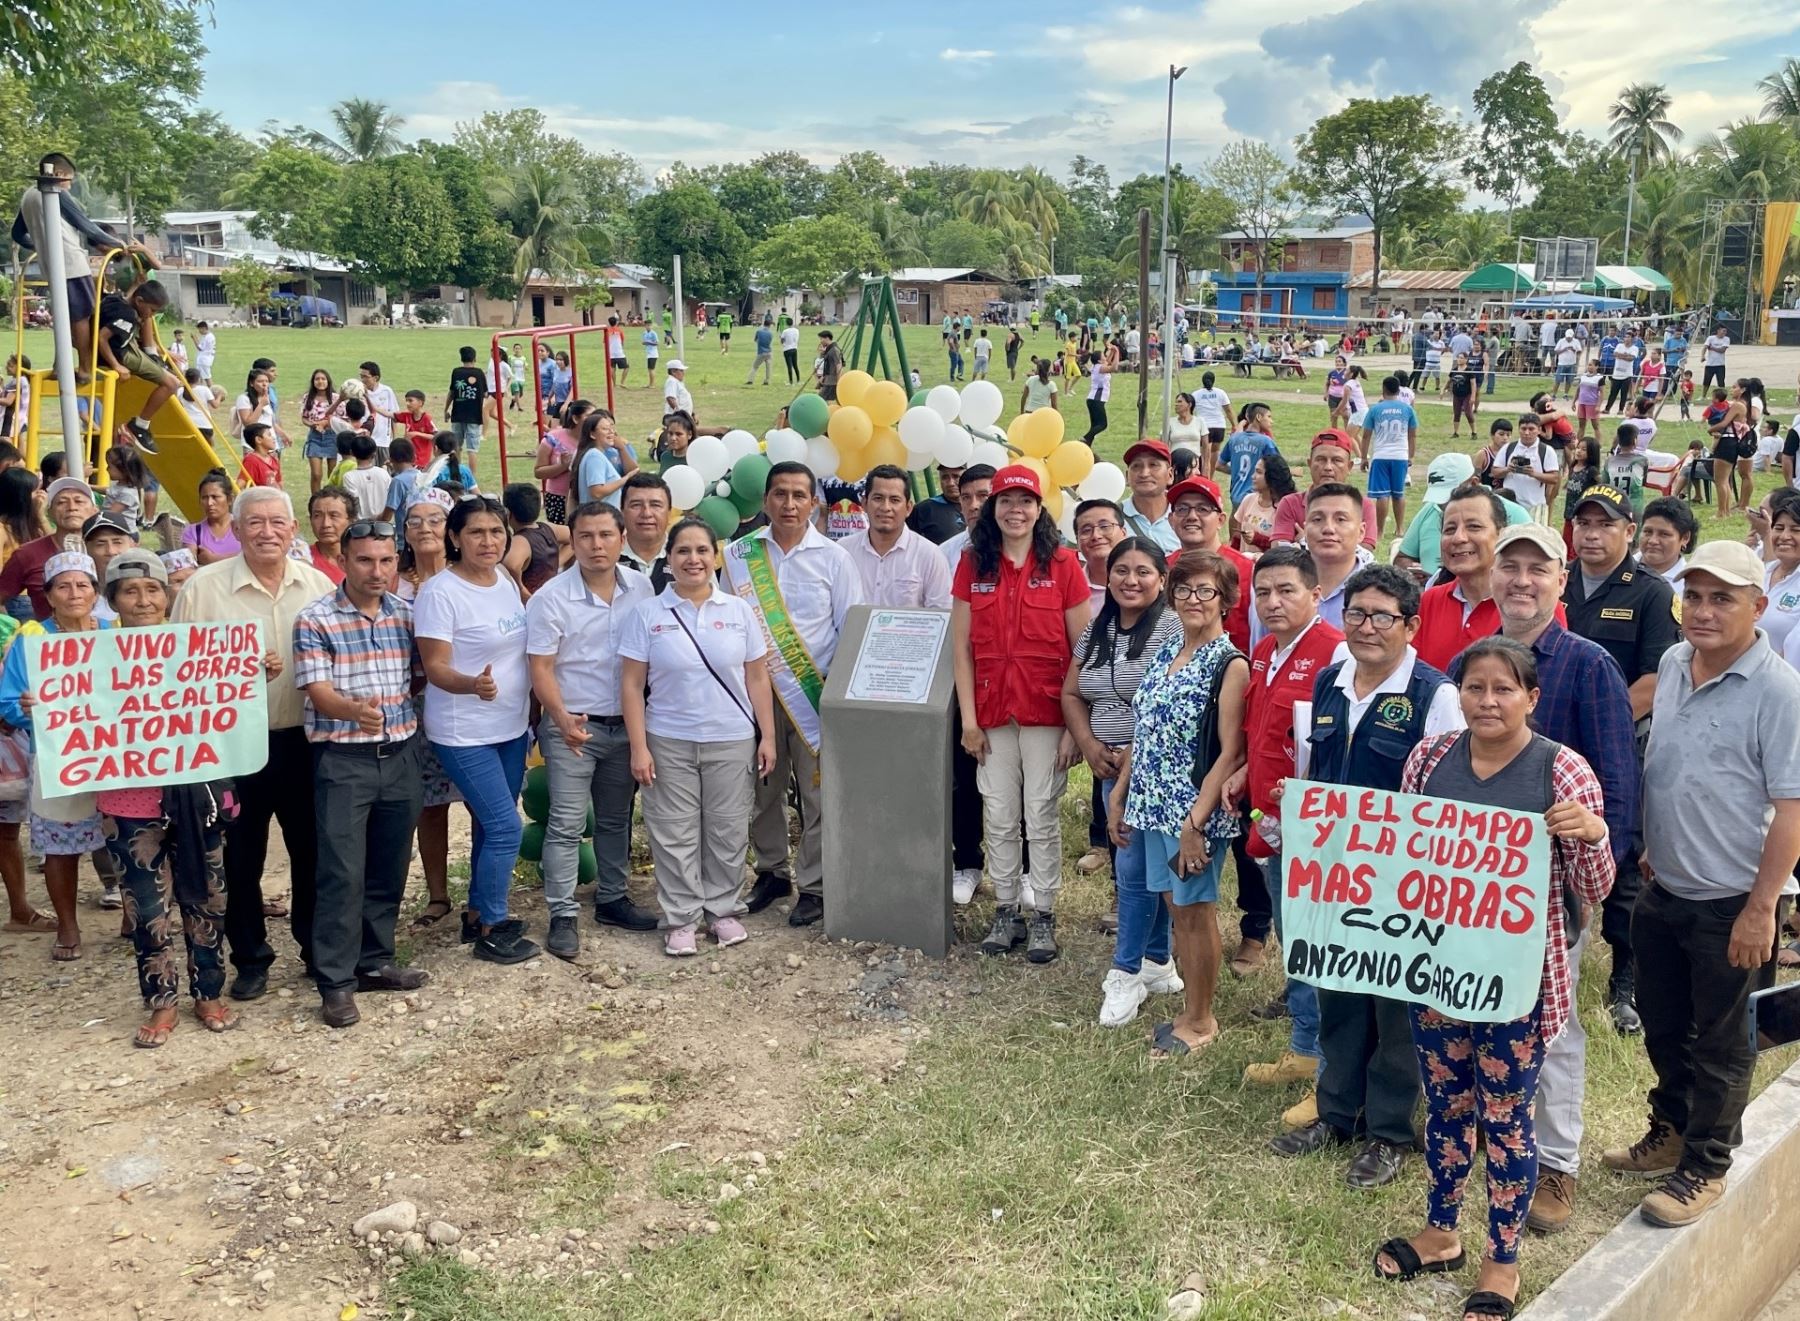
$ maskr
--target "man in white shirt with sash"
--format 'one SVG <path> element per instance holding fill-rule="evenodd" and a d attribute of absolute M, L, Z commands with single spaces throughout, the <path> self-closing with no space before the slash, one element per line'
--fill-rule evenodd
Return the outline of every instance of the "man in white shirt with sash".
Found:
<path fill-rule="evenodd" d="M 770 906 L 797 881 L 798 895 L 789 917 L 790 926 L 809 926 L 822 918 L 822 818 L 820 800 L 820 697 L 849 608 L 864 597 L 858 571 L 847 553 L 812 526 L 817 501 L 815 476 L 802 462 L 775 463 L 766 479 L 764 508 L 769 525 L 727 547 L 721 571 L 725 586 L 752 606 L 763 628 L 776 704 L 776 769 L 757 782 L 750 838 L 757 858 L 757 879 L 745 903 L 751 913 Z M 790 775 L 798 785 L 801 831 L 797 860 L 790 866 L 785 803 Z"/>

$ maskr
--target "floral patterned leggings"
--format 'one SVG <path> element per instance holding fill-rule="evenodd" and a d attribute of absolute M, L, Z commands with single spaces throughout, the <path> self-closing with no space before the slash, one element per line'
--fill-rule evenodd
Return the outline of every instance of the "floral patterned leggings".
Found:
<path fill-rule="evenodd" d="M 178 904 L 174 891 L 172 847 L 164 820 L 106 816 L 101 819 L 107 847 L 121 871 L 125 915 L 132 928 L 141 994 L 148 1009 L 167 1009 L 177 1005 L 181 980 L 173 958 L 174 912 L 178 907 L 186 944 L 189 991 L 196 999 L 213 1000 L 220 997 L 225 979 L 223 947 L 226 898 L 222 853 L 223 831 L 208 831 L 205 865 L 206 897 L 203 905 Z"/>
<path fill-rule="evenodd" d="M 1540 1004 L 1527 1017 L 1503 1023 L 1465 1023 L 1418 1005 L 1411 1006 L 1411 1025 L 1427 1106 L 1428 1224 L 1434 1229 L 1456 1231 L 1465 1185 L 1473 1166 L 1478 1118 L 1484 1136 L 1489 1214 L 1488 1256 L 1497 1263 L 1514 1263 L 1537 1179 L 1539 1161 L 1531 1116 L 1546 1049 L 1540 1030 Z"/>

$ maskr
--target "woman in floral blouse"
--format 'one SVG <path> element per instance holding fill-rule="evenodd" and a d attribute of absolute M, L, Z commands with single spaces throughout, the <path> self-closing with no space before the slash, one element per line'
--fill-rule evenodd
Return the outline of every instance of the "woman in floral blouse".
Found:
<path fill-rule="evenodd" d="M 1157 1054 L 1178 1056 L 1211 1043 L 1219 1031 L 1211 1006 L 1222 956 L 1216 909 L 1223 860 L 1239 819 L 1221 807 L 1222 784 L 1244 763 L 1242 725 L 1249 664 L 1224 633 L 1224 621 L 1242 591 L 1234 565 L 1212 551 L 1188 551 L 1173 561 L 1168 578 L 1168 602 L 1181 624 L 1181 633 L 1161 646 L 1133 698 L 1136 740 L 1124 750 L 1108 810 L 1115 844 L 1126 849 L 1133 830 L 1143 830 L 1147 889 L 1164 894 L 1172 916 L 1176 960 L 1187 991 L 1184 1011 L 1173 1022 L 1157 1025 L 1153 1038 Z"/>

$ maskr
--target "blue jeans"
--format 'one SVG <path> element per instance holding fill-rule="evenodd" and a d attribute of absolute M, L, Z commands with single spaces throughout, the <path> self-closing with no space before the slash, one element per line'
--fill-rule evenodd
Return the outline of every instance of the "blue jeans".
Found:
<path fill-rule="evenodd" d="M 505 921 L 508 913 L 507 898 L 523 832 L 516 805 L 524 776 L 527 735 L 523 733 L 499 745 L 454 746 L 432 743 L 443 769 L 461 793 L 473 817 L 473 851 L 469 903 L 485 926 Z"/>
<path fill-rule="evenodd" d="M 1146 833 L 1133 829 L 1126 846 L 1117 850 L 1114 863 L 1114 873 L 1120 924 L 1115 939 L 1113 967 L 1130 974 L 1138 974 L 1145 959 L 1159 964 L 1167 963 L 1170 957 L 1170 916 L 1160 894 L 1150 892 L 1146 885 L 1147 866 Z M 1117 780 L 1102 781 L 1102 794 L 1109 799 Z"/>
<path fill-rule="evenodd" d="M 1310 984 L 1289 978 L 1286 983 L 1286 999 L 1291 1020 L 1290 1050 L 1297 1054 L 1318 1058 L 1321 1053 L 1319 1041 L 1320 1013 L 1317 989 Z M 1284 905 L 1283 858 L 1278 853 L 1263 863 L 1265 877 L 1271 878 L 1270 891 L 1273 902 L 1275 924 L 1278 936 L 1282 937 L 1282 914 Z"/>

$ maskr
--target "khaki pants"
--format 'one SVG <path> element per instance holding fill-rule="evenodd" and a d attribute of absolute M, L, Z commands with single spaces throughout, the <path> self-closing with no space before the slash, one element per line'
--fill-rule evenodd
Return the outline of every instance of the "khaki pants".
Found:
<path fill-rule="evenodd" d="M 792 881 L 800 893 L 822 896 L 822 822 L 819 760 L 780 705 L 776 705 L 774 737 L 776 764 L 769 777 L 755 779 L 755 807 L 750 833 L 758 870 Z M 790 777 L 798 783 L 801 833 L 796 859 L 790 867 L 786 810 L 787 789 Z"/>
<path fill-rule="evenodd" d="M 999 905 L 1017 905 L 1022 885 L 1021 828 L 1030 845 L 1033 890 L 1038 910 L 1051 913 L 1061 881 L 1062 843 L 1058 812 L 1068 775 L 1056 769 L 1056 753 L 1063 731 L 1061 726 L 1025 727 L 1012 724 L 984 730 L 990 744 L 986 759 L 977 769 L 977 785 L 982 796 L 988 873 Z"/>
<path fill-rule="evenodd" d="M 643 816 L 653 857 L 659 902 L 667 927 L 697 924 L 703 917 L 730 916 L 738 907 L 751 804 L 751 782 L 746 770 L 754 757 L 754 741 L 746 739 L 714 744 L 650 736 L 646 739 L 657 771 L 654 782 L 642 789 Z"/>

